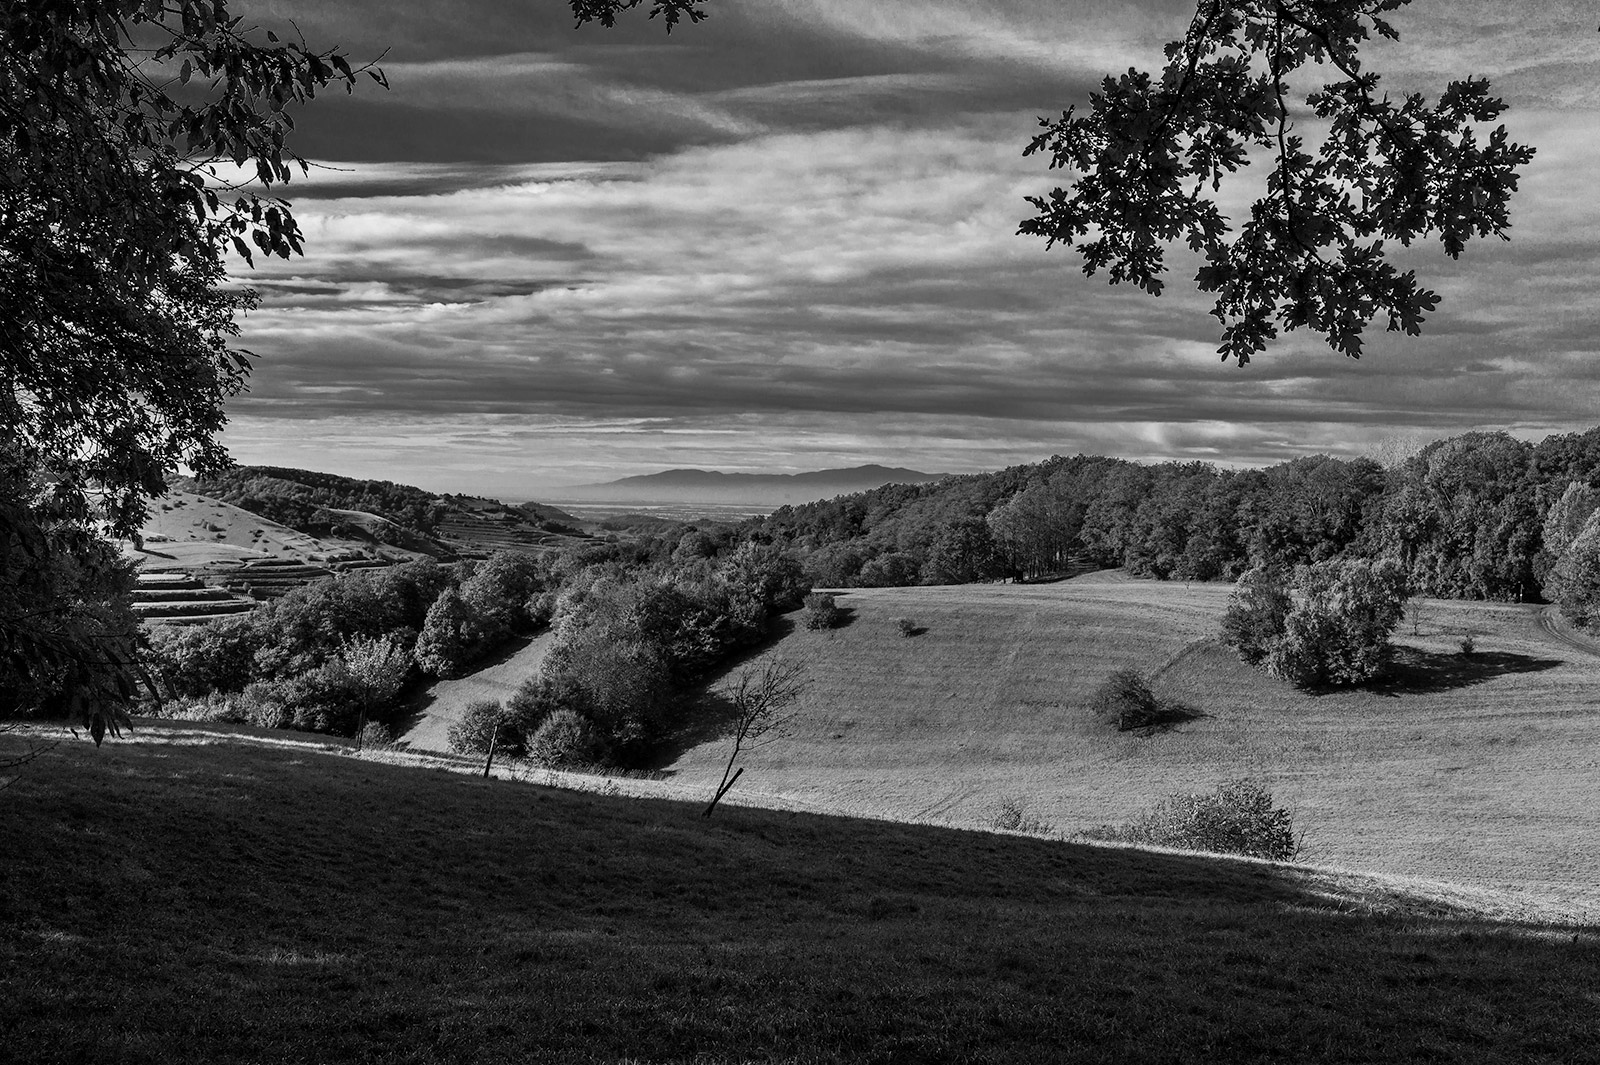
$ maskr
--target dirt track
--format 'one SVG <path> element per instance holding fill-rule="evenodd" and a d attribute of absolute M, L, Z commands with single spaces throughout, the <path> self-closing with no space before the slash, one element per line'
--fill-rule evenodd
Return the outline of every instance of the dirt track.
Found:
<path fill-rule="evenodd" d="M 1551 605 L 1537 609 L 1537 624 L 1542 633 L 1566 646 L 1591 656 L 1600 657 L 1600 642 L 1588 637 L 1575 633 L 1564 619 L 1560 617 L 1558 607 Z"/>

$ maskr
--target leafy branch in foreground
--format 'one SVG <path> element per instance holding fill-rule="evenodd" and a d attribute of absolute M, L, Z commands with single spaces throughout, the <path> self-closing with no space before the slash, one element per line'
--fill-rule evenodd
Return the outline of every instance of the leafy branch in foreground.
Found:
<path fill-rule="evenodd" d="M 1364 69 L 1358 52 L 1374 35 L 1395 41 L 1399 34 L 1384 17 L 1410 0 L 1201 0 L 1183 39 L 1169 43 L 1160 77 L 1134 69 L 1116 79 L 1107 76 L 1084 116 L 1067 109 L 1058 121 L 1046 118 L 1024 154 L 1048 153 L 1051 167 L 1076 173 L 1074 185 L 1028 199 L 1038 213 L 1020 223 L 1019 232 L 1079 247 L 1087 276 L 1106 269 L 1112 284 L 1128 282 L 1155 296 L 1163 291 L 1167 247 L 1180 241 L 1205 260 L 1194 278 L 1201 291 L 1217 294 L 1212 313 L 1224 326 L 1219 353 L 1244 365 L 1281 333 L 1307 327 L 1347 356 L 1360 357 L 1365 325 L 1383 315 L 1390 330 L 1415 335 L 1440 298 L 1390 261 L 1391 245 L 1436 236 L 1449 257 L 1458 258 L 1469 238 L 1495 235 L 1508 240 L 1508 201 L 1534 149 L 1510 142 L 1502 125 L 1483 135 L 1477 125 L 1494 121 L 1506 108 L 1483 80 L 1452 81 L 1432 106 L 1417 92 L 1393 97 L 1380 90 L 1381 75 Z M 1237 231 L 1222 207 L 1224 180 L 1250 166 L 1253 154 L 1269 159 L 1264 190 Z M 1305 112 L 1291 110 L 1292 80 L 1321 68 L 1336 78 L 1304 96 Z M 1310 141 L 1297 129 L 1298 116 L 1319 132 Z"/>
<path fill-rule="evenodd" d="M 139 526 L 147 497 L 162 492 L 166 473 L 182 462 L 203 473 L 226 462 L 216 436 L 223 423 L 222 401 L 241 390 L 250 366 L 248 353 L 230 349 L 235 314 L 254 306 L 253 294 L 226 286 L 225 255 L 297 255 L 303 240 L 288 204 L 265 193 L 308 165 L 288 147 L 293 109 L 332 84 L 351 88 L 362 73 L 386 85 L 377 67 L 356 67 L 337 49 L 319 50 L 246 24 L 223 0 L 79 0 L 0 6 L 0 306 L 0 411 L 8 443 L 57 484 L 102 507 L 115 532 L 127 536 Z"/>
<path fill-rule="evenodd" d="M 231 348 L 236 314 L 254 306 L 254 294 L 228 285 L 226 256 L 297 255 L 303 240 L 288 204 L 268 193 L 308 164 L 289 148 L 293 109 L 329 86 L 353 87 L 361 74 L 386 85 L 377 67 L 355 67 L 339 49 L 319 50 L 244 22 L 225 0 L 57 0 L 0 5 L 0 365 L 0 716 L 80 707 L 98 743 L 141 681 L 129 595 L 131 576 L 104 535 L 134 536 L 170 473 L 182 463 L 203 474 L 227 463 L 218 435 L 225 421 L 224 402 L 244 387 L 250 355 Z"/>
<path fill-rule="evenodd" d="M 643 6 L 645 0 L 570 0 L 570 5 L 579 26 L 592 21 L 608 28 L 614 26 L 616 18 L 621 12 Z M 680 20 L 686 18 L 692 23 L 698 23 L 709 16 L 701 8 L 705 0 L 652 0 L 649 10 L 649 18 L 662 17 L 669 33 Z"/>

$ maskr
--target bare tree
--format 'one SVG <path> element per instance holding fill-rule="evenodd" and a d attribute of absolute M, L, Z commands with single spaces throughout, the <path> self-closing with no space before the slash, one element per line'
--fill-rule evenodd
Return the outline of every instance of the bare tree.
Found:
<path fill-rule="evenodd" d="M 732 788 L 744 771 L 744 766 L 735 767 L 742 753 L 765 745 L 781 737 L 793 716 L 791 708 L 804 686 L 802 665 L 772 657 L 759 671 L 752 664 L 740 672 L 736 685 L 729 694 L 734 710 L 733 746 L 719 786 L 701 816 L 709 818 L 718 802 Z"/>

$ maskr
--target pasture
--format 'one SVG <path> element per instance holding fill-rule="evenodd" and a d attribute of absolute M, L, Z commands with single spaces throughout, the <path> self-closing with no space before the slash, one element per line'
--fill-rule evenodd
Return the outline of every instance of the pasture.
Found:
<path fill-rule="evenodd" d="M 1214 640 L 1229 586 L 1131 581 L 1111 572 L 1043 586 L 982 585 L 842 591 L 838 601 L 855 615 L 846 627 L 831 631 L 792 630 L 764 651 L 804 664 L 808 680 L 788 736 L 753 754 L 735 793 L 750 802 L 935 824 L 981 826 L 994 816 L 1003 797 L 1019 800 L 1061 834 L 1123 821 L 1170 792 L 1203 790 L 1240 775 L 1260 778 L 1293 810 L 1308 861 L 1526 893 L 1531 900 L 1600 913 L 1600 659 L 1540 606 L 1424 600 L 1415 636 L 1408 617 L 1395 637 L 1400 653 L 1392 675 L 1358 690 L 1308 696 L 1243 664 Z M 1123 733 L 1091 719 L 1085 704 L 1096 683 L 1119 666 L 1153 675 L 1157 693 L 1183 700 L 1204 716 L 1166 732 Z M 722 739 L 700 737 L 664 766 L 674 783 L 711 790 L 728 754 Z M 893 622 L 912 617 L 924 631 L 907 639 Z M 1458 653 L 1466 634 L 1474 637 L 1474 655 Z"/>
<path fill-rule="evenodd" d="M 736 806 L 704 821 L 697 804 L 580 793 L 352 758 L 333 742 L 159 725 L 102 748 L 67 742 L 21 770 L 0 797 L 0 1045 L 12 1061 L 51 1062 L 650 1062 L 1381 1061 L 1568 1062 L 1590 1055 L 1600 1034 L 1600 941 L 1591 927 L 1516 919 L 1491 897 L 1420 892 L 1390 880 L 1260 863 Z M 0 757 L 19 740 L 0 735 Z"/>

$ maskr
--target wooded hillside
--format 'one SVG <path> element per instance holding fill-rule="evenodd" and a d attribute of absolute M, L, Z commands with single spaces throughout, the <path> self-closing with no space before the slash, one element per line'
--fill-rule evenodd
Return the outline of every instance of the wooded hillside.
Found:
<path fill-rule="evenodd" d="M 1578 542 L 1600 499 L 1600 430 L 1554 435 L 1534 445 L 1502 432 L 1475 432 L 1431 443 L 1410 458 L 1387 468 L 1370 459 L 1301 458 L 1262 469 L 1231 470 L 1200 462 L 1148 464 L 1082 454 L 924 485 L 896 485 L 837 499 L 782 509 L 752 524 L 756 531 L 798 551 L 819 586 L 884 586 L 1048 577 L 1085 564 L 1126 567 L 1134 575 L 1187 580 L 1235 579 L 1254 564 L 1290 566 L 1341 557 L 1398 557 L 1417 592 L 1431 596 L 1515 601 L 1540 598 L 1564 550 Z"/>

